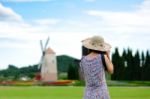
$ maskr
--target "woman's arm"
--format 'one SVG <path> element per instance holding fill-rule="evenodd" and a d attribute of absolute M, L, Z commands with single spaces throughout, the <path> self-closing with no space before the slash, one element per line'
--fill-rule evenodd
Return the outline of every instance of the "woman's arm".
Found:
<path fill-rule="evenodd" d="M 106 64 L 107 70 L 110 74 L 113 74 L 114 68 L 109 56 L 110 51 L 109 53 L 109 51 L 107 52 L 106 53 L 104 56 Z"/>

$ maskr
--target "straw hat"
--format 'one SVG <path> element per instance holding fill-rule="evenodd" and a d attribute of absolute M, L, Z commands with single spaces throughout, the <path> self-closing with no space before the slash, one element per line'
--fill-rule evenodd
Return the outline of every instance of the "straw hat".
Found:
<path fill-rule="evenodd" d="M 90 38 L 88 38 L 82 41 L 83 46 L 89 49 L 100 51 L 107 51 L 111 49 L 111 45 L 105 42 L 103 37 L 99 36 L 94 36 Z"/>

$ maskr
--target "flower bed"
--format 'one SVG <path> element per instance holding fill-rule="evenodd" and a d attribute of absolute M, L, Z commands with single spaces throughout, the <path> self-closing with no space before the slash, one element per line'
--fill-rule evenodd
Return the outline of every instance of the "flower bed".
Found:
<path fill-rule="evenodd" d="M 46 85 L 55 86 L 63 86 L 70 85 L 75 81 L 71 80 L 57 80 L 59 81 L 55 81 L 43 82 L 42 85 Z"/>
<path fill-rule="evenodd" d="M 2 81 L 1 80 L 0 85 L 7 86 L 29 86 L 34 85 L 34 82 L 32 81 Z"/>
<path fill-rule="evenodd" d="M 51 86 L 66 86 L 71 85 L 75 82 L 72 80 L 60 80 L 56 81 L 51 81 L 47 82 L 37 81 L 0 81 L 0 85 L 7 86 L 27 86 L 38 85 Z"/>
<path fill-rule="evenodd" d="M 1 80 L 0 85 L 12 85 L 16 83 L 13 81 L 2 81 Z"/>

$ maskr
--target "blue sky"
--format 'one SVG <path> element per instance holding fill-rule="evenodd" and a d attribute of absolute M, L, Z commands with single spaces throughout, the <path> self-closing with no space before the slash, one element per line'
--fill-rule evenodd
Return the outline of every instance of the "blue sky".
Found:
<path fill-rule="evenodd" d="M 41 52 L 39 42 L 41 40 L 45 41 L 49 35 L 50 41 L 48 46 L 52 48 L 56 53 L 58 55 L 66 54 L 76 58 L 81 58 L 81 40 L 94 35 L 100 35 L 104 37 L 106 42 L 110 43 L 112 46 L 112 53 L 115 47 L 119 47 L 120 51 L 124 48 L 131 47 L 135 52 L 138 48 L 141 52 L 142 51 L 148 50 L 150 47 L 148 43 L 150 42 L 150 18 L 150 0 L 97 0 L 0 0 L 0 69 L 7 68 L 8 64 L 12 64 L 20 67 L 39 63 Z"/>

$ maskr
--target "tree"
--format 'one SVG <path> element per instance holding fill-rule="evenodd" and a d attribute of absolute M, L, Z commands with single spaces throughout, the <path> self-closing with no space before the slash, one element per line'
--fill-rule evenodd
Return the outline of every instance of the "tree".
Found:
<path fill-rule="evenodd" d="M 145 59 L 146 61 L 145 57 L 144 52 L 142 52 L 141 57 L 141 61 L 140 65 L 141 69 L 141 74 L 140 72 L 141 76 L 140 80 L 144 80 L 144 71 Z"/>
<path fill-rule="evenodd" d="M 133 80 L 140 80 L 141 78 L 141 71 L 140 62 L 140 58 L 139 51 L 137 51 L 134 57 L 133 66 Z"/>
<path fill-rule="evenodd" d="M 116 48 L 115 51 L 116 52 L 112 54 L 112 60 L 114 67 L 114 72 L 112 76 L 111 77 L 112 80 L 119 80 L 120 78 L 120 74 L 121 70 L 122 62 L 121 58 L 119 54 L 118 48 Z"/>
<path fill-rule="evenodd" d="M 146 56 L 145 63 L 143 67 L 143 74 L 142 72 L 143 76 L 142 74 L 143 80 L 150 80 L 150 75 L 149 77 L 150 73 L 150 58 L 149 51 L 147 51 Z"/>
<path fill-rule="evenodd" d="M 111 77 L 112 80 L 150 80 L 150 71 L 149 73 L 150 69 L 150 56 L 149 51 L 146 52 L 146 56 L 145 56 L 143 51 L 141 54 L 140 56 L 138 49 L 135 54 L 135 55 L 132 54 L 132 50 L 129 48 L 126 50 L 124 49 L 121 57 L 119 54 L 118 48 L 116 48 L 114 53 L 112 55 L 112 61 L 114 65 L 114 73 Z"/>
<path fill-rule="evenodd" d="M 15 66 L 10 64 L 9 66 L 8 64 L 8 68 L 6 74 L 8 79 L 9 78 L 14 79 L 14 80 L 18 79 L 19 75 L 18 77 L 19 73 L 19 69 Z"/>
<path fill-rule="evenodd" d="M 127 72 L 128 74 L 127 67 L 127 53 L 125 49 L 123 51 L 122 57 L 123 65 L 121 66 L 123 66 L 122 70 L 123 68 L 122 73 L 122 80 L 127 80 Z"/>
<path fill-rule="evenodd" d="M 133 80 L 133 74 L 134 76 L 133 69 L 134 71 L 133 66 L 133 58 L 132 51 L 129 47 L 127 51 L 127 69 L 126 67 L 127 71 L 127 75 L 126 73 L 127 80 Z"/>
<path fill-rule="evenodd" d="M 70 64 L 69 68 L 68 69 L 68 79 L 73 80 L 79 80 L 79 76 L 78 67 L 74 65 Z"/>

